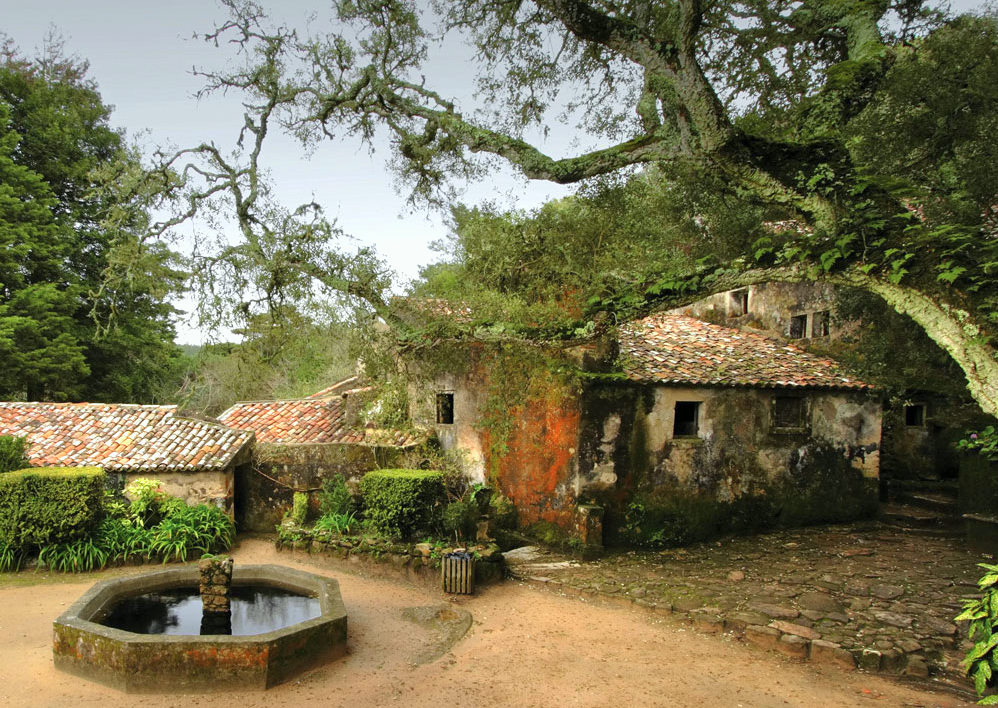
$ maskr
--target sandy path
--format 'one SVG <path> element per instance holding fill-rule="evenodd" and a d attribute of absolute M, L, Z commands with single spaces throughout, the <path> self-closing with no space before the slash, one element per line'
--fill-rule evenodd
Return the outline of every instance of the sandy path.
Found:
<path fill-rule="evenodd" d="M 428 631 L 401 618 L 402 608 L 441 603 L 442 595 L 404 584 L 372 579 L 309 564 L 278 554 L 264 541 L 246 540 L 234 552 L 237 563 L 280 563 L 338 577 L 349 616 L 350 653 L 342 660 L 263 693 L 231 693 L 224 696 L 131 696 L 55 671 L 51 657 L 51 622 L 93 582 L 49 582 L 25 587 L 23 578 L 0 585 L 0 706 L 239 706 L 243 708 L 312 705 L 335 706 L 866 706 L 965 706 L 951 695 L 920 690 L 872 676 L 798 664 L 721 637 L 698 635 L 675 623 L 635 611 L 595 607 L 509 583 L 459 603 L 475 617 L 470 633 L 439 660 L 419 667 L 412 661 L 431 639 Z M 112 573 L 142 572 L 132 567 Z"/>

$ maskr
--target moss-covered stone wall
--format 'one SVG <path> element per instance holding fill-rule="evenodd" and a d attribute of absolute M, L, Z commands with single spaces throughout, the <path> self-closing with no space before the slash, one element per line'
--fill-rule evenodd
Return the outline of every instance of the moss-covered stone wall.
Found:
<path fill-rule="evenodd" d="M 863 395 L 818 391 L 798 394 L 804 409 L 800 427 L 778 427 L 774 418 L 774 399 L 789 395 L 784 391 L 743 388 L 695 388 L 627 385 L 589 388 L 583 406 L 584 425 L 580 439 L 579 498 L 600 503 L 606 508 L 604 527 L 608 541 L 653 546 L 683 543 L 723 533 L 855 518 L 875 512 L 877 503 L 880 427 L 880 402 Z M 689 436 L 674 436 L 676 402 L 699 403 L 697 434 Z"/>
<path fill-rule="evenodd" d="M 257 443 L 252 463 L 237 468 L 235 478 L 236 521 L 242 531 L 272 531 L 291 507 L 294 491 L 308 492 L 313 508 L 318 507 L 318 492 L 324 481 L 337 474 L 341 475 L 349 482 L 358 482 L 365 473 L 374 469 L 396 466 L 405 450 L 399 448 L 352 444 L 287 444 Z"/>

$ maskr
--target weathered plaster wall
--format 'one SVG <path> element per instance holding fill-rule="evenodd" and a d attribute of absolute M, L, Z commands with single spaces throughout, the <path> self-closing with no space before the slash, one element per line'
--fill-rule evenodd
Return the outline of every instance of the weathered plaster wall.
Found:
<path fill-rule="evenodd" d="M 160 480 L 162 490 L 168 495 L 179 498 L 191 505 L 206 504 L 218 507 L 232 517 L 234 508 L 234 465 L 222 471 L 188 471 L 166 472 L 126 473 L 108 474 L 112 485 L 122 489 L 137 478 Z"/>
<path fill-rule="evenodd" d="M 476 427 L 481 418 L 487 389 L 487 383 L 484 371 L 473 366 L 465 373 L 443 373 L 426 387 L 413 387 L 409 393 L 411 404 L 410 416 L 416 426 L 433 431 L 444 450 L 465 450 L 465 471 L 473 482 L 485 483 L 487 476 L 485 466 L 485 449 L 480 430 Z M 453 424 L 438 424 L 436 418 L 436 393 L 454 393 Z"/>
<path fill-rule="evenodd" d="M 834 310 L 836 297 L 834 287 L 823 283 L 765 283 L 741 289 L 748 292 L 748 314 L 741 314 L 733 291 L 718 293 L 683 307 L 672 310 L 676 314 L 683 314 L 726 326 L 744 328 L 780 337 L 788 337 L 790 333 L 790 319 L 796 315 L 811 315 L 816 312 Z M 830 338 L 834 339 L 840 336 L 847 327 L 833 320 L 830 324 Z M 806 339 L 811 337 L 810 318 Z"/>
<path fill-rule="evenodd" d="M 235 480 L 236 520 L 241 530 L 272 531 L 291 507 L 294 491 L 307 491 L 310 496 L 310 503 L 316 510 L 318 506 L 317 493 L 325 480 L 337 474 L 341 475 L 349 482 L 356 482 L 367 472 L 373 469 L 395 466 L 403 452 L 401 448 L 378 447 L 354 444 L 287 444 L 257 443 L 252 464 L 238 468 Z"/>
<path fill-rule="evenodd" d="M 859 395 L 835 392 L 812 392 L 805 395 L 807 428 L 792 430 L 775 429 L 772 417 L 774 397 L 789 395 L 784 390 L 614 386 L 590 389 L 583 408 L 587 422 L 581 433 L 578 497 L 594 499 L 607 507 L 606 527 L 611 539 L 638 541 L 654 534 L 656 527 L 675 525 L 667 540 L 681 541 L 730 529 L 796 524 L 857 516 L 875 510 L 881 428 L 879 401 Z M 699 429 L 696 438 L 672 436 L 676 401 L 700 402 Z M 688 538 L 679 526 L 689 525 Z"/>

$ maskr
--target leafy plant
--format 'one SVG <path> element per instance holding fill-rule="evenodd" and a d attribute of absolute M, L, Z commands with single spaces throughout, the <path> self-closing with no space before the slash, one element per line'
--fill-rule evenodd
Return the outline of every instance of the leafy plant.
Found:
<path fill-rule="evenodd" d="M 998 645 L 998 565 L 979 564 L 987 572 L 977 583 L 983 594 L 981 598 L 964 600 L 963 610 L 954 621 L 969 621 L 969 638 L 976 643 L 962 662 L 967 675 L 973 679 L 978 696 L 982 696 L 987 688 L 995 684 L 995 672 L 998 668 L 998 654 L 995 650 Z M 998 695 L 988 695 L 978 702 L 982 705 L 998 705 Z"/>
<path fill-rule="evenodd" d="M 26 439 L 23 437 L 5 436 L 0 436 L 0 474 L 24 468 L 28 466 L 28 461 L 26 455 Z"/>
<path fill-rule="evenodd" d="M 63 572 L 87 572 L 102 568 L 106 565 L 108 558 L 108 552 L 91 538 L 85 538 L 65 543 L 54 544 L 43 547 L 39 553 L 39 562 L 51 569 Z"/>
<path fill-rule="evenodd" d="M 992 460 L 998 460 L 998 430 L 993 426 L 988 426 L 979 431 L 969 434 L 967 438 L 960 440 L 957 444 L 957 448 L 964 451 L 972 452 L 976 452 Z"/>
<path fill-rule="evenodd" d="M 301 527 L 305 525 L 308 509 L 308 498 L 306 493 L 302 492 L 295 492 L 293 495 L 293 503 L 290 518 L 294 525 Z"/>
<path fill-rule="evenodd" d="M 461 540 L 473 538 L 476 530 L 476 525 L 481 515 L 478 504 L 473 498 L 448 503 L 444 508 L 441 517 L 441 521 L 444 529 L 448 535 L 456 534 Z"/>
<path fill-rule="evenodd" d="M 148 557 L 151 534 L 150 530 L 136 524 L 131 519 L 110 517 L 104 519 L 96 533 L 96 542 L 108 554 L 108 562 L 126 562 L 132 557 Z"/>
<path fill-rule="evenodd" d="M 331 514 L 344 515 L 350 513 L 353 500 L 352 495 L 346 484 L 344 477 L 340 474 L 336 474 L 324 481 L 318 496 L 320 507 L 320 511 L 323 516 Z"/>
<path fill-rule="evenodd" d="M 314 528 L 317 531 L 340 534 L 347 534 L 358 524 L 355 512 L 344 513 L 333 513 L 325 514 L 316 521 Z"/>
<path fill-rule="evenodd" d="M 15 571 L 19 569 L 23 558 L 22 553 L 16 548 L 6 543 L 0 542 L 0 572 L 6 572 Z"/>
<path fill-rule="evenodd" d="M 167 497 L 161 489 L 161 481 L 145 478 L 138 478 L 129 483 L 125 489 L 126 496 L 132 500 L 130 506 L 130 514 L 136 523 L 144 527 L 155 525 L 163 516 L 161 505 Z"/>

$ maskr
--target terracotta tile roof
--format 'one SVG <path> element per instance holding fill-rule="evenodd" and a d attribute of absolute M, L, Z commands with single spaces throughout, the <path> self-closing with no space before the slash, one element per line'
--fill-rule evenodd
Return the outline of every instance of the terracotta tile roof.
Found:
<path fill-rule="evenodd" d="M 782 342 L 757 334 L 711 324 L 691 317 L 659 313 L 622 326 L 620 330 L 620 349 L 626 375 L 630 380 L 687 385 L 737 386 L 755 386 L 789 388 L 818 388 L 871 389 L 869 385 L 849 375 L 831 360 L 819 357 Z"/>
<path fill-rule="evenodd" d="M 218 470 L 225 469 L 252 439 L 252 433 L 233 430 L 216 423 L 178 415 L 175 406 L 76 403 L 72 404 L 0 402 L 0 435 L 26 436 L 29 444 L 28 457 L 32 466 L 100 466 L 111 472 L 148 472 Z"/>
<path fill-rule="evenodd" d="M 407 432 L 383 430 L 368 430 L 349 427 L 346 422 L 344 398 L 340 397 L 333 399 L 310 399 L 277 401 L 239 402 L 221 414 L 218 419 L 225 424 L 234 428 L 255 431 L 257 442 L 286 444 L 321 443 L 367 444 L 390 446 L 407 446 L 419 442 L 422 438 Z"/>

